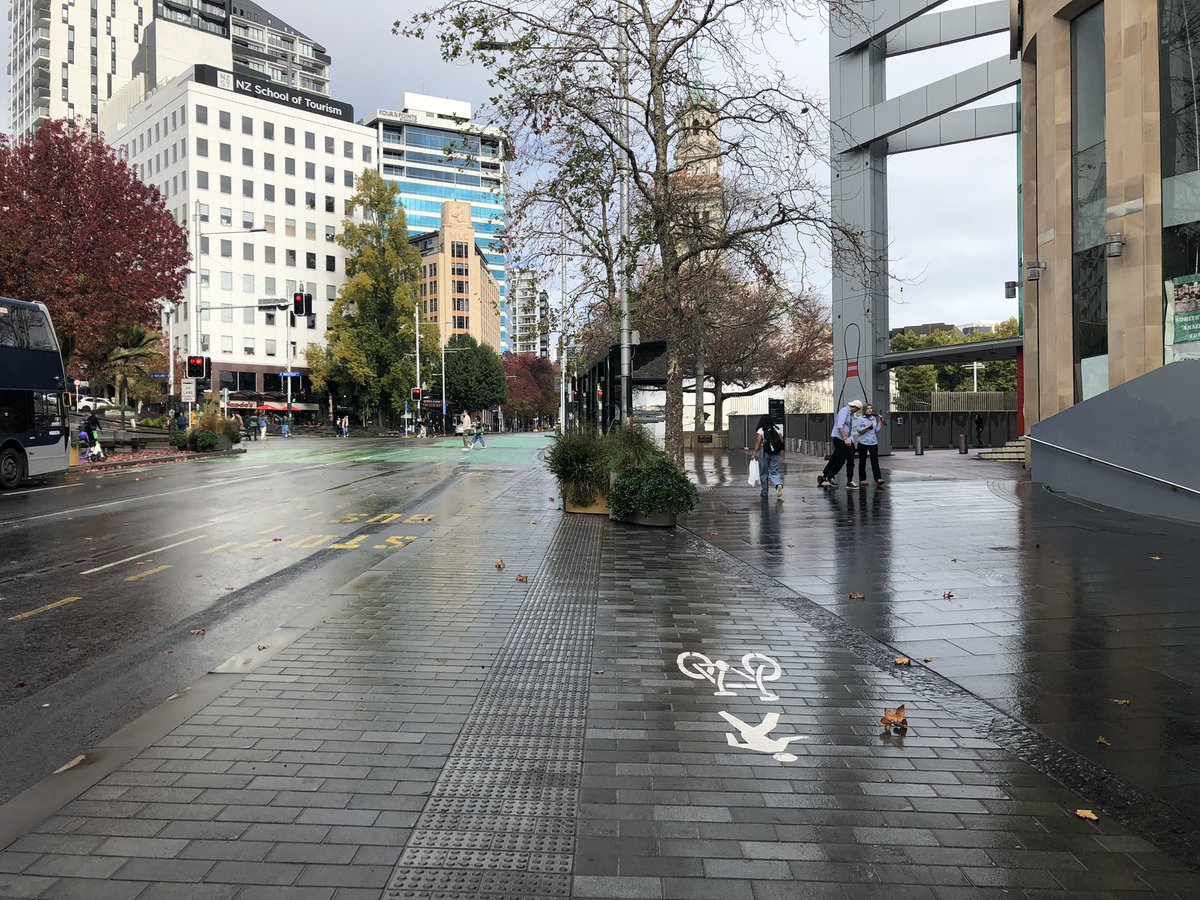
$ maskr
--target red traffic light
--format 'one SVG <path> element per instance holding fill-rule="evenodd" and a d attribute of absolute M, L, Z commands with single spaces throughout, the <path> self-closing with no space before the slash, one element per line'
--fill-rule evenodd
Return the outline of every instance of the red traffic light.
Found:
<path fill-rule="evenodd" d="M 297 316 L 302 316 L 306 315 L 305 306 L 305 294 L 302 292 L 297 292 L 293 294 L 293 314 Z"/>
<path fill-rule="evenodd" d="M 420 387 L 415 387 L 411 389 L 411 396 L 414 401 L 419 401 L 421 398 L 421 394 L 422 392 Z"/>
<path fill-rule="evenodd" d="M 186 362 L 186 377 L 191 378 L 206 378 L 209 374 L 209 358 L 202 356 L 188 356 Z"/>

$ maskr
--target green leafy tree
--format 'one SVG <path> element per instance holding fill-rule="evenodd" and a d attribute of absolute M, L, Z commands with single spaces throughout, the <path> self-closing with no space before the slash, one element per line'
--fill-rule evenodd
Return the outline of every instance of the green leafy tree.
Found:
<path fill-rule="evenodd" d="M 369 168 L 358 179 L 356 192 L 351 201 L 351 212 L 361 212 L 361 216 L 346 219 L 336 241 L 347 250 L 347 277 L 330 314 L 326 348 L 311 343 L 304 352 L 314 389 L 349 398 L 365 423 L 374 412 L 378 424 L 393 420 L 417 383 L 415 360 L 415 336 L 420 255 L 409 241 L 404 211 L 399 201 L 396 186 Z M 439 337 L 435 325 L 422 325 L 422 339 L 433 357 Z M 423 365 L 423 382 L 431 376 L 432 364 Z"/>
<path fill-rule="evenodd" d="M 126 426 L 126 408 L 128 404 L 131 384 L 139 380 L 147 382 L 146 368 L 151 362 L 165 357 L 162 334 L 148 330 L 139 324 L 119 326 L 116 330 L 113 345 L 106 353 L 102 367 L 106 376 L 111 378 L 116 389 L 122 428 Z"/>
<path fill-rule="evenodd" d="M 461 409 L 475 410 L 488 409 L 504 404 L 508 398 L 508 391 L 506 373 L 500 358 L 490 346 L 480 344 L 470 335 L 455 335 L 447 345 L 446 362 L 446 387 L 448 403 Z"/>

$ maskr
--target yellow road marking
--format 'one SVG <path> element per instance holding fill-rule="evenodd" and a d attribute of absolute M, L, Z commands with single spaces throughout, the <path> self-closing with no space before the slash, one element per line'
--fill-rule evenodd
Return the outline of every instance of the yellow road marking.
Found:
<path fill-rule="evenodd" d="M 367 519 L 367 523 L 372 524 L 389 524 L 401 518 L 402 514 L 398 513 L 393 514 L 380 514 Z"/>
<path fill-rule="evenodd" d="M 79 597 L 69 597 L 8 618 L 9 621 L 20 621 L 50 610 L 78 601 L 83 598 Z"/>
<path fill-rule="evenodd" d="M 285 524 L 278 524 L 278 525 L 270 527 L 262 531 L 258 532 L 258 534 L 263 535 L 271 534 L 271 533 L 279 531 L 285 528 Z"/>
<path fill-rule="evenodd" d="M 329 545 L 333 549 L 340 549 L 349 550 L 358 549 L 358 545 L 362 543 L 366 539 L 367 535 L 361 535 L 345 543 L 335 544 Z"/>
<path fill-rule="evenodd" d="M 287 546 L 297 549 L 316 549 L 325 543 L 336 539 L 337 535 L 331 534 L 317 534 L 307 536 L 293 544 Z"/>
<path fill-rule="evenodd" d="M 326 513 L 320 512 L 316 512 L 304 517 L 303 516 L 303 520 L 309 520 L 323 516 Z"/>
<path fill-rule="evenodd" d="M 202 551 L 202 555 L 209 555 L 230 547 L 235 546 L 236 542 L 225 542 L 227 543 L 220 544 L 206 550 Z"/>
<path fill-rule="evenodd" d="M 125 581 L 130 582 L 164 571 L 173 567 L 172 565 L 163 565 L 126 578 Z"/>
<path fill-rule="evenodd" d="M 416 514 L 404 519 L 404 524 L 412 524 L 427 523 L 432 521 L 433 515 Z"/>

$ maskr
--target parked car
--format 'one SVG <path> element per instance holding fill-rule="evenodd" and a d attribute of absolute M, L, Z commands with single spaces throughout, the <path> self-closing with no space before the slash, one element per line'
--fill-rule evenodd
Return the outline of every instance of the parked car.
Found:
<path fill-rule="evenodd" d="M 105 398 L 101 398 L 90 396 L 77 396 L 76 401 L 77 409 L 82 412 L 85 411 L 100 410 L 110 408 L 115 408 L 115 404 Z"/>

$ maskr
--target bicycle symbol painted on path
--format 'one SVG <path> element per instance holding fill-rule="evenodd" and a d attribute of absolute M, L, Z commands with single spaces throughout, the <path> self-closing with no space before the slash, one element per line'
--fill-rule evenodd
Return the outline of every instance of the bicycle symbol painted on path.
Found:
<path fill-rule="evenodd" d="M 732 686 L 744 689 L 753 686 L 757 688 L 761 699 L 769 701 L 779 701 L 779 696 L 767 688 L 764 683 L 778 680 L 783 673 L 778 661 L 764 654 L 753 651 L 742 656 L 742 665 L 739 669 L 720 659 L 714 661 L 704 654 L 692 651 L 685 651 L 677 656 L 677 666 L 684 675 L 695 680 L 707 680 L 717 686 L 713 696 L 738 696 L 738 692 L 730 689 L 727 679 L 733 678 Z"/>

